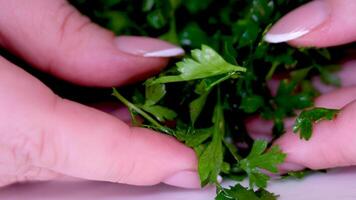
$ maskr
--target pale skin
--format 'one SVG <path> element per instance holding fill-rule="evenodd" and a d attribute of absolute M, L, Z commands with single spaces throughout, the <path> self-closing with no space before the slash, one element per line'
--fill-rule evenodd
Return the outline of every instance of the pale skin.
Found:
<path fill-rule="evenodd" d="M 107 181 L 139 185 L 153 185 L 161 182 L 184 187 L 200 187 L 196 171 L 197 161 L 193 151 L 171 137 L 146 129 L 131 127 L 116 117 L 93 108 L 60 98 L 37 79 L 0 56 L 0 187 L 20 181 L 35 180 L 50 180 L 65 176 L 91 180 Z M 157 72 L 167 64 L 169 58 L 182 53 L 180 48 L 156 39 L 136 37 L 123 37 L 115 38 L 113 34 L 92 23 L 85 17 L 80 14 L 64 0 L 0 0 L 0 45 L 28 62 L 34 67 L 54 76 L 79 85 L 102 87 L 118 86 L 144 78 Z M 356 129 L 354 121 L 356 113 L 355 95 L 349 95 L 356 93 L 353 88 L 352 74 L 348 73 L 343 79 L 343 84 L 352 87 L 324 94 L 328 97 L 318 102 L 328 102 L 331 98 L 335 107 L 343 109 L 337 119 L 330 122 L 323 122 L 315 126 L 314 135 L 309 142 L 303 142 L 289 132 L 277 142 L 288 155 L 287 162 L 298 168 L 308 167 L 318 169 L 356 164 L 356 135 L 351 131 Z M 354 42 L 356 38 L 355 14 L 356 4 L 354 0 L 323 0 L 331 11 L 326 20 L 311 29 L 307 34 L 289 41 L 292 45 L 315 46 L 330 46 Z M 289 28 L 285 26 L 295 19 L 286 17 L 270 31 L 275 34 L 282 28 L 284 33 Z M 164 53 L 155 53 L 167 49 Z"/>

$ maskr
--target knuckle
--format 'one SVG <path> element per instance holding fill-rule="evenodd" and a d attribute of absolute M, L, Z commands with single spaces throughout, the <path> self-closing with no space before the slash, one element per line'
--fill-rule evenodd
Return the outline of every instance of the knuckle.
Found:
<path fill-rule="evenodd" d="M 10 148 L 9 146 L 10 153 L 12 157 L 12 160 L 19 165 L 25 165 L 33 162 L 34 156 L 33 151 L 34 153 L 34 149 L 38 148 L 38 142 L 36 136 L 30 137 L 26 134 L 20 134 L 15 137 L 11 138 L 13 139 L 9 141 Z"/>
<path fill-rule="evenodd" d="M 57 154 L 55 150 L 55 146 L 53 140 L 51 140 L 46 131 L 42 127 L 41 129 L 29 130 L 29 134 L 20 134 L 12 139 L 10 143 L 10 152 L 12 156 L 14 162 L 18 166 L 37 165 L 37 164 L 41 165 L 45 165 L 46 167 L 50 167 L 56 164 L 57 160 Z"/>
<path fill-rule="evenodd" d="M 68 41 L 69 39 L 74 37 L 76 34 L 81 32 L 86 29 L 94 26 L 91 22 L 89 18 L 85 16 L 80 14 L 74 7 L 70 5 L 66 2 L 64 2 L 58 7 L 57 16 L 59 16 L 58 22 L 59 21 L 58 31 L 59 35 L 59 43 L 61 44 L 63 43 L 70 44 L 74 42 L 73 40 Z M 79 42 L 84 39 L 82 34 L 81 37 L 77 37 L 75 41 Z M 72 48 L 75 45 L 71 45 Z"/>

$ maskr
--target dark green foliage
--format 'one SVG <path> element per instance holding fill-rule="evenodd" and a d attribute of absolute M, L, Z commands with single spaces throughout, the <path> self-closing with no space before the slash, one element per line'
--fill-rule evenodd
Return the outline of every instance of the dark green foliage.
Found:
<path fill-rule="evenodd" d="M 266 151 L 267 142 L 251 140 L 243 122 L 252 115 L 260 115 L 266 119 L 274 121 L 274 134 L 275 138 L 284 133 L 283 119 L 296 116 L 296 111 L 313 106 L 313 100 L 318 94 L 311 84 L 310 78 L 315 75 L 320 75 L 323 82 L 339 87 L 340 81 L 334 72 L 337 67 L 330 62 L 336 59 L 339 52 L 328 49 L 303 48 L 297 49 L 284 44 L 269 44 L 263 41 L 264 35 L 275 21 L 290 11 L 308 0 L 222 0 L 218 1 L 182 0 L 102 0 L 96 1 L 72 0 L 71 2 L 96 22 L 112 30 L 117 34 L 141 35 L 160 38 L 183 47 L 189 54 L 183 58 L 174 61 L 158 75 L 138 84 L 114 91 L 114 95 L 128 107 L 134 120 L 138 114 L 143 119 L 142 126 L 154 129 L 174 136 L 196 151 L 199 161 L 198 169 L 202 185 L 210 183 L 217 184 L 218 174 L 237 180 L 249 177 L 250 186 L 265 187 L 269 177 L 261 172 L 261 169 L 277 173 L 277 165 L 283 162 L 285 155 L 275 146 Z M 276 199 L 276 196 L 262 189 L 256 192 L 237 185 L 229 189 L 219 188 L 217 199 L 258 199 L 269 200 Z M 306 139 L 310 138 L 312 123 L 322 119 L 332 119 L 336 111 L 320 110 L 303 112 L 299 117 L 294 131 L 301 131 L 301 137 Z M 277 77 L 280 81 L 276 95 L 272 95 L 267 85 L 268 81 Z"/>
<path fill-rule="evenodd" d="M 254 189 L 249 189 L 244 187 L 239 184 L 238 184 L 234 186 L 229 188 L 230 189 L 220 188 L 218 190 L 218 194 L 215 200 L 276 200 L 278 196 L 263 189 L 260 189 L 256 191 L 252 190 Z"/>

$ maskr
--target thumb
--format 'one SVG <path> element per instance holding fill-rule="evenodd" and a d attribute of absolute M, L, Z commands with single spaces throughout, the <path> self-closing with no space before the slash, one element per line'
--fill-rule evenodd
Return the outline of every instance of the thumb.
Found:
<path fill-rule="evenodd" d="M 91 22 L 87 17 L 83 16 L 65 0 L 33 0 L 29 1 L 17 0 L 8 1 L 4 0 L 0 0 L 0 44 L 21 56 L 33 65 L 38 68 L 59 77 L 78 84 L 93 86 L 110 86 L 122 84 L 143 78 L 159 70 L 166 65 L 168 61 L 167 57 L 177 56 L 185 53 L 182 49 L 166 42 L 156 39 L 145 37 L 140 37 L 126 36 L 116 37 L 110 32 Z"/>
<path fill-rule="evenodd" d="M 0 57 L 0 86 L 1 96 L 0 106 L 1 110 L 0 117 L 0 152 L 1 158 L 0 175 L 6 167 L 11 169 L 7 171 L 16 171 L 11 163 L 24 163 L 38 169 L 85 179 L 117 182 L 138 185 L 151 185 L 163 182 L 173 185 L 185 187 L 199 187 L 199 179 L 196 170 L 196 159 L 194 151 L 180 143 L 172 137 L 158 133 L 148 129 L 133 128 L 113 116 L 100 111 L 68 100 L 62 99 L 52 93 L 48 88 L 25 72 Z"/>
<path fill-rule="evenodd" d="M 314 0 L 296 9 L 282 18 L 282 19 L 277 22 L 265 36 L 265 40 L 272 43 L 287 42 L 297 46 L 307 46 L 324 47 L 344 44 L 356 41 L 356 27 L 355 23 L 356 19 L 356 1 L 352 0 Z"/>

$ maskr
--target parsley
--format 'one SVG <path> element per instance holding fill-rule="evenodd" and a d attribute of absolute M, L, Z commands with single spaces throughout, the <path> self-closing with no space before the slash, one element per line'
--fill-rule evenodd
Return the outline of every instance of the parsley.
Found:
<path fill-rule="evenodd" d="M 249 189 L 244 187 L 239 184 L 236 184 L 235 186 L 228 188 L 230 189 L 220 188 L 218 190 L 218 194 L 215 200 L 276 200 L 278 196 L 263 189 L 260 189 L 256 191 L 252 190 L 254 189 Z"/>
<path fill-rule="evenodd" d="M 224 126 L 223 111 L 220 103 L 218 103 L 215 108 L 213 117 L 213 121 L 214 125 L 212 131 L 212 140 L 203 151 L 202 153 L 197 156 L 199 157 L 198 164 L 198 170 L 201 181 L 201 185 L 204 186 L 209 183 L 217 183 L 217 177 L 220 173 L 223 162 L 223 147 L 222 143 L 223 137 L 222 133 L 224 133 Z"/>
<path fill-rule="evenodd" d="M 286 155 L 282 153 L 278 146 L 273 146 L 269 151 L 265 152 L 268 144 L 266 141 L 258 140 L 254 142 L 254 143 L 250 153 L 246 158 L 240 161 L 240 167 L 247 173 L 251 189 L 254 185 L 261 188 L 265 188 L 269 179 L 269 176 L 261 172 L 260 169 L 264 169 L 273 173 L 278 173 L 278 165 L 284 162 Z"/>
<path fill-rule="evenodd" d="M 246 70 L 245 68 L 233 65 L 228 63 L 218 54 L 211 48 L 203 44 L 201 50 L 199 49 L 192 50 L 191 54 L 192 58 L 184 58 L 183 61 L 177 63 L 177 71 L 181 74 L 177 75 L 164 75 L 152 80 L 149 84 L 165 83 L 175 82 L 188 81 L 198 79 L 208 78 L 214 76 L 231 73 L 231 75 L 238 72 L 245 72 Z"/>
<path fill-rule="evenodd" d="M 146 86 L 145 91 L 145 99 L 146 99 L 144 104 L 139 106 L 142 108 L 142 109 L 156 117 L 158 121 L 172 120 L 178 115 L 172 110 L 162 106 L 156 104 L 165 96 L 166 92 L 165 85 L 161 84 L 157 84 L 155 85 Z"/>
<path fill-rule="evenodd" d="M 142 82 L 112 91 L 113 95 L 125 105 L 130 111 L 134 124 L 166 133 L 171 135 L 195 150 L 199 160 L 198 169 L 202 185 L 215 184 L 219 187 L 217 199 L 260 199 L 269 200 L 276 199 L 276 196 L 262 189 L 253 192 L 252 187 L 265 188 L 269 177 L 260 170 L 276 172 L 278 164 L 282 163 L 285 156 L 276 146 L 266 150 L 269 144 L 263 141 L 253 141 L 247 131 L 244 123 L 247 118 L 257 115 L 274 122 L 273 135 L 275 140 L 285 132 L 283 124 L 284 118 L 295 117 L 298 111 L 312 107 L 314 99 L 319 94 L 311 83 L 311 77 L 319 75 L 324 83 L 340 87 L 340 79 L 335 73 L 338 68 L 334 63 L 343 53 L 343 48 L 333 49 L 294 48 L 286 44 L 270 44 L 263 41 L 264 35 L 279 18 L 293 9 L 309 1 L 307 0 L 224 0 L 219 1 L 179 0 L 144 0 L 140 1 L 122 0 L 103 0 L 97 1 L 71 0 L 71 2 L 94 21 L 120 35 L 140 35 L 159 38 L 181 46 L 190 54 L 169 63 L 168 67 L 156 76 Z M 326 119 L 332 119 L 338 112 L 321 110 L 313 111 L 308 110 L 301 113 L 295 126 L 295 130 L 304 139 L 310 138 L 313 123 Z M 237 185 L 228 189 L 220 187 L 216 180 L 218 175 L 240 181 L 247 177 L 250 182 L 250 189 Z M 277 76 L 282 79 L 275 96 L 271 95 L 267 85 L 268 81 Z M 139 114 L 141 120 L 135 120 Z"/>
<path fill-rule="evenodd" d="M 317 123 L 323 120 L 333 120 L 339 112 L 339 110 L 335 109 L 320 108 L 316 107 L 318 108 L 314 108 L 307 110 L 302 111 L 298 117 L 296 118 L 295 123 L 293 127 L 293 132 L 296 133 L 300 132 L 299 133 L 301 139 L 309 140 L 311 138 L 313 125 L 315 123 Z"/>

